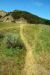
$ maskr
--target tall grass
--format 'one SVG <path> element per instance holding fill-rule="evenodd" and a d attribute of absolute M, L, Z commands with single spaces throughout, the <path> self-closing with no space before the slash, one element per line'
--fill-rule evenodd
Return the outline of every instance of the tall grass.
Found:
<path fill-rule="evenodd" d="M 25 64 L 25 56 L 26 56 L 26 50 L 24 45 L 21 39 L 20 39 L 20 35 L 19 35 L 19 27 L 18 24 L 15 23 L 12 24 L 12 23 L 0 23 L 0 27 L 2 28 L 0 29 L 0 36 L 1 38 L 0 39 L 1 41 L 0 41 L 0 75 L 13 75 L 14 74 L 14 75 L 21 75 L 21 71 L 24 68 L 24 64 Z M 3 25 L 1 26 L 1 25 Z M 12 27 L 12 28 L 11 28 Z M 3 38 L 3 39 L 2 38 Z M 1 39 L 2 39 L 2 40 Z"/>

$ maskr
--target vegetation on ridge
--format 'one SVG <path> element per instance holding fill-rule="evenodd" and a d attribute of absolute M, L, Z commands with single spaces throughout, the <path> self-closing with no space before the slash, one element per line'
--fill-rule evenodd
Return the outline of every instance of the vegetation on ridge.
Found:
<path fill-rule="evenodd" d="M 12 16 L 15 20 L 20 18 L 23 17 L 28 23 L 37 24 L 50 24 L 50 20 L 44 19 L 37 16 L 25 11 L 18 11 L 16 10 L 12 12 L 11 13 Z"/>
<path fill-rule="evenodd" d="M 6 20 L 6 21 L 9 20 L 12 22 L 16 22 L 18 19 L 23 18 L 29 23 L 34 24 L 46 24 L 50 25 L 50 20 L 42 18 L 30 13 L 25 11 L 15 10 L 11 12 L 8 12 L 2 17 L 2 15 L 0 15 L 0 18 L 3 18 L 7 17 Z M 11 17 L 10 18 L 10 16 L 11 16 Z"/>

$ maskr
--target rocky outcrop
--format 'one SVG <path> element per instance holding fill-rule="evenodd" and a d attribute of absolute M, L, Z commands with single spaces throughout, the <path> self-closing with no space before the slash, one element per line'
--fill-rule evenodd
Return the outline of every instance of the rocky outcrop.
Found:
<path fill-rule="evenodd" d="M 21 23 L 27 23 L 27 21 L 23 18 L 22 17 L 18 19 L 14 20 L 11 14 L 11 13 L 6 12 L 2 11 L 0 11 L 0 22 L 10 22 Z"/>

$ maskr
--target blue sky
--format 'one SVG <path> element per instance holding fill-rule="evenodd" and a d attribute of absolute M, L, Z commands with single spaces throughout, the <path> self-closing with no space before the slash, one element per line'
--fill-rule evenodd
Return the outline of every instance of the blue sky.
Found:
<path fill-rule="evenodd" d="M 50 19 L 50 0 L 0 0 L 0 10 L 9 11 L 16 10 L 14 9 L 21 10 L 22 10 L 30 12 L 41 17 L 48 19 Z"/>

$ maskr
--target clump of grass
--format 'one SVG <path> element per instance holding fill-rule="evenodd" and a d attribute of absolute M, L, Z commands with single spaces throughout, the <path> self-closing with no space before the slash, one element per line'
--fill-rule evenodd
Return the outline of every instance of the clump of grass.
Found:
<path fill-rule="evenodd" d="M 4 33 L 2 32 L 0 32 L 0 38 L 1 40 L 4 36 Z"/>
<path fill-rule="evenodd" d="M 7 35 L 6 38 L 6 44 L 7 48 L 16 48 L 17 47 L 21 49 L 24 48 L 23 42 L 22 41 L 19 36 L 19 35 L 11 33 Z"/>

